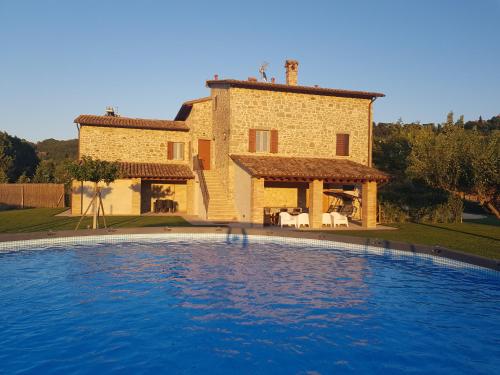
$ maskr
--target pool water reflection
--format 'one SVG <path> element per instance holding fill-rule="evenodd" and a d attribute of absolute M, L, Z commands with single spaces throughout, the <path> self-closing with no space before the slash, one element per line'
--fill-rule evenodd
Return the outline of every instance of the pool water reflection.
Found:
<path fill-rule="evenodd" d="M 500 293 L 499 278 L 479 271 L 445 267 L 424 262 L 300 245 L 255 242 L 250 239 L 246 244 L 203 240 L 151 242 L 142 241 L 89 245 L 68 245 L 66 249 L 30 250 L 0 255 L 0 369 L 7 373 L 25 372 L 38 373 L 92 373 L 113 372 L 150 373 L 266 373 L 279 374 L 302 373 L 418 372 L 425 373 L 494 373 L 500 369 Z"/>

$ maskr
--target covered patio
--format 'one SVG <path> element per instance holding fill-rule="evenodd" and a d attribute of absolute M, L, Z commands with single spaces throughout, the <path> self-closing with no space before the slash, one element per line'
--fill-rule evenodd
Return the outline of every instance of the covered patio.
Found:
<path fill-rule="evenodd" d="M 374 228 L 377 224 L 377 185 L 387 181 L 390 177 L 376 169 L 344 159 L 307 158 L 243 155 L 230 155 L 236 166 L 249 175 L 250 183 L 250 222 L 254 225 L 275 225 L 280 224 L 276 217 L 276 213 L 287 211 L 291 215 L 302 213 L 307 213 L 308 228 L 323 228 L 325 222 L 324 213 L 337 212 L 341 215 L 347 217 L 349 221 L 360 222 L 363 228 Z M 344 204 L 348 201 L 350 206 Z"/>

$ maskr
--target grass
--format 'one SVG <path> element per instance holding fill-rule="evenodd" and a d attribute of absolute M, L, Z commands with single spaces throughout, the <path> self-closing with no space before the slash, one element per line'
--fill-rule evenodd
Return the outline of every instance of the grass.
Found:
<path fill-rule="evenodd" d="M 500 220 L 492 217 L 466 222 L 458 224 L 422 224 L 410 223 L 394 225 L 399 230 L 377 231 L 336 231 L 334 234 L 374 238 L 403 242 L 428 245 L 437 245 L 500 260 Z M 56 230 L 73 230 L 80 217 L 54 216 L 66 210 L 58 208 L 53 209 L 47 208 L 40 209 L 31 209 L 4 211 L 0 211 L 0 233 L 30 232 Z M 108 226 L 116 228 L 123 227 L 187 226 L 192 226 L 180 216 L 114 216 L 107 219 Z M 87 217 L 83 221 L 81 227 L 83 229 L 91 225 L 91 218 Z"/>
<path fill-rule="evenodd" d="M 36 209 L 10 210 L 0 212 L 0 233 L 9 233 L 30 232 L 56 230 L 74 230 L 80 218 L 81 217 L 54 216 L 66 210 L 59 208 L 38 208 Z M 108 227 L 118 228 L 121 227 L 144 227 L 167 226 L 192 226 L 180 216 L 113 216 L 106 219 Z M 92 217 L 86 217 L 80 226 L 81 229 L 85 229 L 92 224 Z M 102 219 L 99 224 L 102 225 Z"/>
<path fill-rule="evenodd" d="M 409 223 L 393 225 L 399 230 L 375 231 L 341 231 L 335 232 L 335 234 L 374 238 L 394 241 L 428 245 L 437 245 L 452 249 L 496 259 L 500 259 L 500 220 L 493 217 L 489 217 L 485 219 L 476 220 L 455 224 L 425 224 Z"/>

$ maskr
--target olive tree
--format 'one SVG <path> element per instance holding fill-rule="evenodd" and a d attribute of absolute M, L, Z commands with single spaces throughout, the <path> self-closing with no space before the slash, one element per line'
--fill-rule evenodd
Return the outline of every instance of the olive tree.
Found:
<path fill-rule="evenodd" d="M 99 183 L 103 182 L 108 185 L 114 181 L 119 177 L 119 171 L 118 164 L 114 162 L 105 161 L 97 159 L 93 159 L 87 156 L 83 156 L 81 160 L 70 163 L 67 167 L 67 171 L 69 176 L 74 179 L 81 182 L 88 181 L 93 183 L 94 187 L 94 191 L 93 196 L 89 205 L 83 214 L 76 228 L 76 230 L 92 205 L 93 209 L 93 229 L 98 229 L 98 217 L 101 210 L 104 221 L 104 225 L 106 226 L 104 214 L 104 209 L 100 190 Z"/>

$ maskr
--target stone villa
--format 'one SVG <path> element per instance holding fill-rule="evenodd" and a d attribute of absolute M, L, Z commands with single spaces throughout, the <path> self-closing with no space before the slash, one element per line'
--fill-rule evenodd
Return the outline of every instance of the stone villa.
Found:
<path fill-rule="evenodd" d="M 205 84 L 211 90 L 208 97 L 184 102 L 174 120 L 157 120 L 120 117 L 110 111 L 106 116 L 80 115 L 74 121 L 79 129 L 79 155 L 120 162 L 121 178 L 103 189 L 103 202 L 106 215 L 136 215 L 152 212 L 161 200 L 173 202 L 178 212 L 214 221 L 234 220 L 259 225 L 264 223 L 266 211 L 278 207 L 296 207 L 309 213 L 311 227 L 321 227 L 322 213 L 328 209 L 332 199 L 328 192 L 349 192 L 358 197 L 357 217 L 367 228 L 376 226 L 377 184 L 386 181 L 389 177 L 371 166 L 372 122 L 372 104 L 376 98 L 384 96 L 382 93 L 333 89 L 298 85 L 298 61 L 286 60 L 286 83 L 262 82 L 254 78 L 246 80 L 220 79 L 216 76 Z M 72 214 L 80 215 L 90 200 L 90 184 L 74 182 L 72 197 Z"/>

